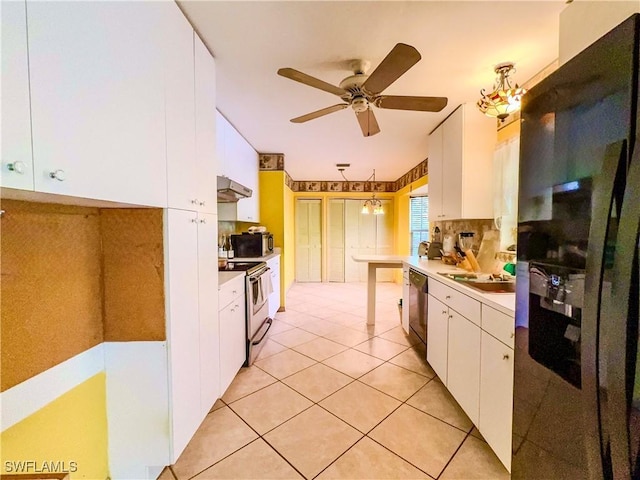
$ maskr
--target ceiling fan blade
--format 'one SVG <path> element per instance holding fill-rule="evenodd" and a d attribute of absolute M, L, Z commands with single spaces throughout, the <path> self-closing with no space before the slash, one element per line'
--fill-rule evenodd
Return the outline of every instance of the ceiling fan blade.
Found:
<path fill-rule="evenodd" d="M 415 48 L 406 44 L 398 43 L 382 61 L 365 82 L 362 87 L 368 92 L 372 94 L 377 94 L 381 92 L 395 81 L 420 60 L 421 56 Z"/>
<path fill-rule="evenodd" d="M 306 74 L 291 68 L 282 68 L 277 71 L 279 75 L 312 87 L 340 96 L 345 95 L 347 92 L 343 89 Z"/>
<path fill-rule="evenodd" d="M 380 129 L 374 114 L 373 110 L 369 107 L 366 111 L 360 113 L 356 112 L 356 116 L 360 125 L 363 135 L 367 137 L 374 135 L 380 132 Z"/>
<path fill-rule="evenodd" d="M 343 109 L 349 106 L 347 104 L 339 104 L 332 106 L 313 112 L 289 120 L 294 123 L 301 123 L 323 116 Z"/>
<path fill-rule="evenodd" d="M 379 96 L 375 102 L 376 106 L 387 109 L 410 110 L 432 112 L 440 112 L 447 104 L 449 100 L 445 97 L 433 97 L 411 96 Z"/>

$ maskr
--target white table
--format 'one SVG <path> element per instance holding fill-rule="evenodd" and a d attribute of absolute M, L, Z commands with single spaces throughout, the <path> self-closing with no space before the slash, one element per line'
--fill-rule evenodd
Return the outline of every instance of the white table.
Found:
<path fill-rule="evenodd" d="M 352 259 L 357 262 L 365 262 L 368 264 L 367 297 L 367 325 L 375 325 L 376 288 L 376 273 L 378 268 L 402 268 L 402 262 L 407 261 L 409 257 L 396 255 L 353 255 Z"/>

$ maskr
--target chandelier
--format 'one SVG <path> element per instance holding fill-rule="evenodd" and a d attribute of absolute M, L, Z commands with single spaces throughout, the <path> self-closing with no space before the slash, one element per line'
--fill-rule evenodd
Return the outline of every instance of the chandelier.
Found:
<path fill-rule="evenodd" d="M 372 193 L 372 197 L 364 202 L 361 214 L 370 214 L 379 215 L 384 214 L 384 210 L 381 201 L 375 197 L 375 193 Z M 371 181 L 375 183 L 375 168 L 372 175 L 365 181 Z"/>
<path fill-rule="evenodd" d="M 481 92 L 482 97 L 477 103 L 479 110 L 486 115 L 492 117 L 496 117 L 503 121 L 511 114 L 520 109 L 522 96 L 526 93 L 526 89 L 520 88 L 516 83 L 514 88 L 509 79 L 510 75 L 515 72 L 514 64 L 510 62 L 505 62 L 495 66 L 495 72 L 497 76 L 492 93 L 487 94 L 483 88 Z"/>
<path fill-rule="evenodd" d="M 381 201 L 375 197 L 375 193 L 372 193 L 372 197 L 364 202 L 361 212 L 363 214 L 369 214 L 380 215 L 384 214 L 384 209 Z M 345 168 L 350 166 L 350 164 L 336 164 L 338 170 L 344 179 L 345 181 L 349 181 L 344 174 Z M 372 175 L 363 183 L 370 182 L 375 183 L 375 168 Z"/>

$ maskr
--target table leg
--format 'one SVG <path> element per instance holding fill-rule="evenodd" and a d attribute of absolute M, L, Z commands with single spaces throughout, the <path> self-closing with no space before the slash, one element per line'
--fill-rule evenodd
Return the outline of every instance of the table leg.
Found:
<path fill-rule="evenodd" d="M 368 277 L 367 286 L 368 290 L 367 297 L 367 325 L 375 325 L 376 296 L 376 275 L 377 267 L 375 263 L 371 262 L 368 265 Z"/>

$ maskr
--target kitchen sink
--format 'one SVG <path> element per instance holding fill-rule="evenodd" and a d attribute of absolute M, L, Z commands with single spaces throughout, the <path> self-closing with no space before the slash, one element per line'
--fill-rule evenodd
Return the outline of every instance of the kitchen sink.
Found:
<path fill-rule="evenodd" d="M 492 280 L 485 276 L 483 277 L 473 273 L 451 273 L 437 272 L 441 275 L 445 277 L 467 286 L 486 293 L 515 293 L 515 280 Z"/>

